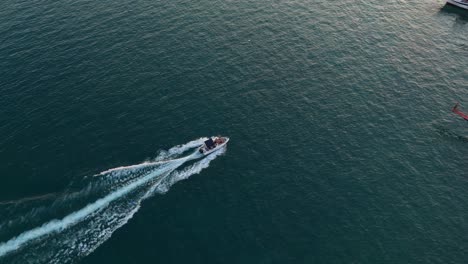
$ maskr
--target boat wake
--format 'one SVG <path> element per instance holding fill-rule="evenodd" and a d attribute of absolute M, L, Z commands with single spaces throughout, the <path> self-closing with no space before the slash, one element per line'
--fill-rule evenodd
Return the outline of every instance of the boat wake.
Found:
<path fill-rule="evenodd" d="M 0 219 L 0 239 L 4 240 L 4 235 L 11 238 L 0 244 L 0 262 L 17 263 L 69 263 L 89 254 L 110 237 L 114 231 L 128 222 L 139 209 L 142 201 L 156 193 L 165 193 L 175 183 L 200 172 L 209 166 L 210 162 L 225 152 L 225 148 L 203 157 L 195 148 L 201 145 L 205 139 L 201 138 L 162 152 L 152 161 L 130 166 L 120 167 L 108 170 L 91 177 L 78 184 L 79 190 L 63 196 L 46 206 L 38 206 L 32 202 L 30 207 L 23 204 L 18 208 L 14 208 L 14 204 L 9 204 L 8 208 L 0 208 L 0 213 L 8 213 L 8 219 Z M 203 159 L 186 164 L 202 157 Z"/>

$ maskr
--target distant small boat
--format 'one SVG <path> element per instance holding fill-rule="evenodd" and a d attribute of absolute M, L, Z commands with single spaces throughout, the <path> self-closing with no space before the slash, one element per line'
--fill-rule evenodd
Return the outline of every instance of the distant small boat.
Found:
<path fill-rule="evenodd" d="M 226 145 L 230 138 L 226 137 L 216 136 L 218 137 L 211 137 L 207 140 L 204 143 L 199 149 L 199 152 L 204 155 L 207 155 L 221 148 L 225 145 Z"/>
<path fill-rule="evenodd" d="M 465 119 L 467 122 L 468 120 L 468 115 L 462 112 L 458 109 L 459 103 L 457 102 L 455 106 L 452 108 L 452 112 L 453 112 L 458 115 Z"/>
<path fill-rule="evenodd" d="M 453 5 L 457 6 L 461 8 L 466 9 L 468 10 L 468 0 L 447 0 L 447 3 Z"/>

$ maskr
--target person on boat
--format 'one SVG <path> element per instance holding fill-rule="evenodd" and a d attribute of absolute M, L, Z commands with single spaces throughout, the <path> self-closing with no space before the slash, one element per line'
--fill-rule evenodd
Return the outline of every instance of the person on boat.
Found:
<path fill-rule="evenodd" d="M 464 120 L 468 121 L 468 115 L 464 113 L 459 110 L 458 111 L 458 107 L 459 103 L 457 102 L 455 106 L 452 108 L 452 112 L 453 112 L 462 117 L 463 119 L 464 117 Z"/>

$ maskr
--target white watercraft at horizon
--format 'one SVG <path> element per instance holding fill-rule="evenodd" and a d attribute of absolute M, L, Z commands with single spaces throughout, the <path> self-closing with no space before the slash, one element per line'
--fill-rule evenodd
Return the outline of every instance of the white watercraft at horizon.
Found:
<path fill-rule="evenodd" d="M 466 9 L 468 10 L 468 0 L 447 0 L 447 3 L 461 8 Z"/>
<path fill-rule="evenodd" d="M 207 155 L 221 148 L 226 145 L 229 140 L 229 138 L 227 137 L 215 136 L 217 137 L 211 137 L 206 140 L 203 145 L 199 148 L 199 152 L 204 155 Z"/>

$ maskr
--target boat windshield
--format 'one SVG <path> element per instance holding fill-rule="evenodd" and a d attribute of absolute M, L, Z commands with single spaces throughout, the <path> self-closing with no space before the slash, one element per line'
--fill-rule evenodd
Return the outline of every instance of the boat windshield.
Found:
<path fill-rule="evenodd" d="M 204 142 L 207 148 L 210 149 L 216 146 L 215 145 L 215 144 L 211 138 L 209 139 Z"/>

